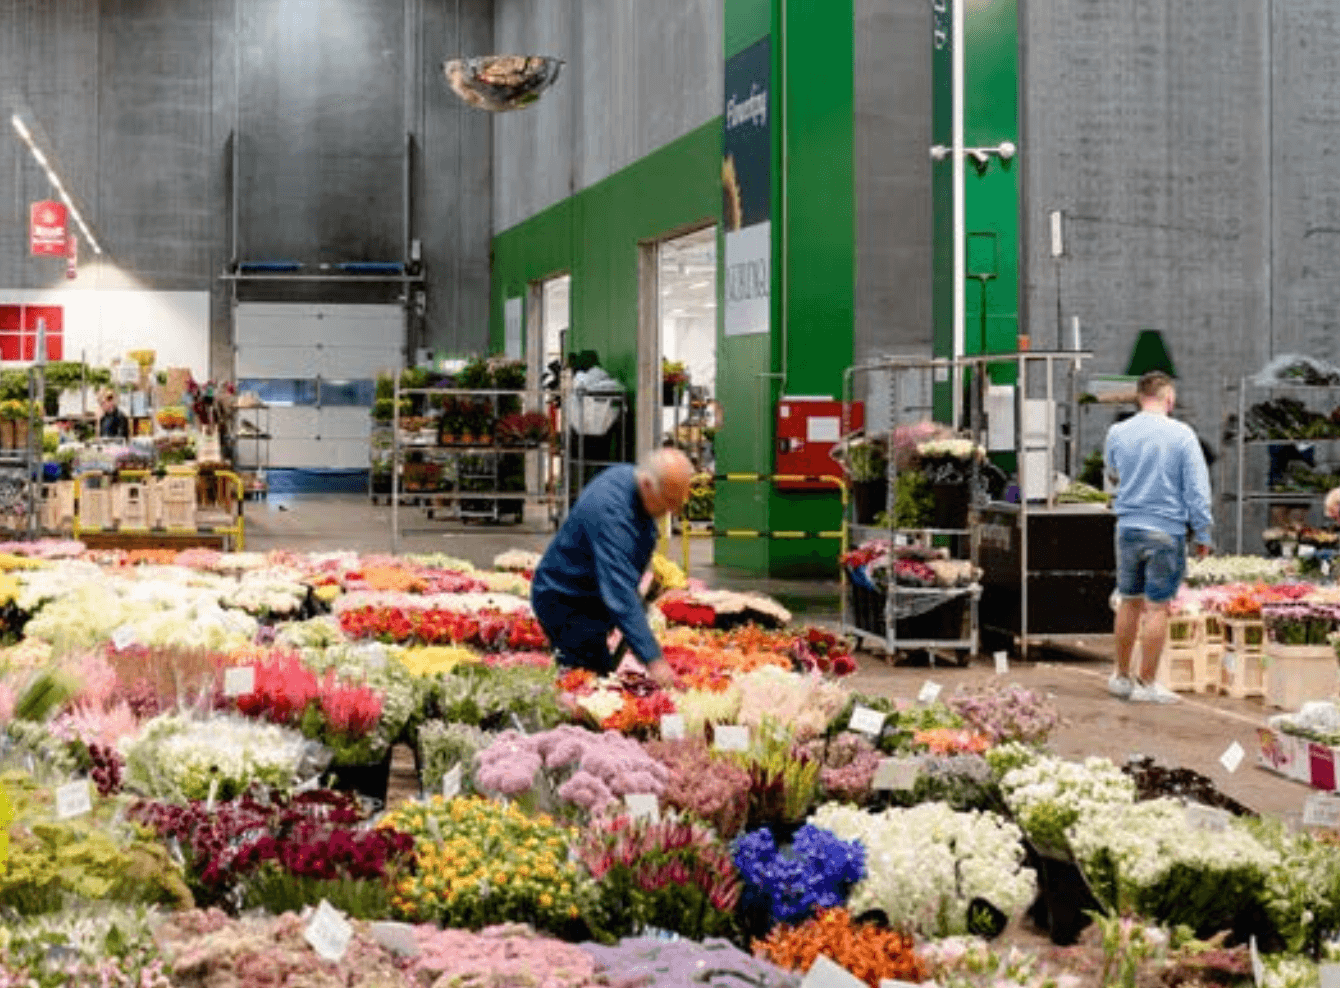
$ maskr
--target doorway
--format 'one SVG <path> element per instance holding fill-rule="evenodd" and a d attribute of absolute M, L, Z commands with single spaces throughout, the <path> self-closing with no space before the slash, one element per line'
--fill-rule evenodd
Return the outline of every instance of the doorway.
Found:
<path fill-rule="evenodd" d="M 650 436 L 645 433 L 649 447 L 672 445 L 686 452 L 699 472 L 713 472 L 712 439 L 715 425 L 716 379 L 717 230 L 714 224 L 655 244 L 655 344 L 642 352 L 655 354 L 656 382 L 653 392 Z"/>

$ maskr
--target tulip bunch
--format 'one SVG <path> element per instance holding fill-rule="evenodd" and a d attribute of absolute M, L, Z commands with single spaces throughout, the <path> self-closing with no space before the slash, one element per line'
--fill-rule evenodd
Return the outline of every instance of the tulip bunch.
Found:
<path fill-rule="evenodd" d="M 372 639 L 388 644 L 469 645 L 490 651 L 523 651 L 547 648 L 547 638 L 534 618 L 486 611 L 478 614 L 459 613 L 438 608 L 418 609 L 366 606 L 342 611 L 340 617 L 341 630 L 352 639 Z"/>

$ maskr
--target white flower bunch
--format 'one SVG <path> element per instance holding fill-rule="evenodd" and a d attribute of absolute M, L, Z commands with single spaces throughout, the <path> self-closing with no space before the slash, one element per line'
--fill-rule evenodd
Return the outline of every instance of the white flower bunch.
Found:
<path fill-rule="evenodd" d="M 1104 806 L 1130 804 L 1135 800 L 1135 783 L 1109 760 L 1092 756 L 1081 763 L 1044 755 L 1023 766 L 1007 772 L 1001 780 L 1001 789 L 1008 808 L 1034 843 L 1054 852 L 1063 849 L 1067 829 L 1080 817 Z"/>
<path fill-rule="evenodd" d="M 276 644 L 299 649 L 322 649 L 346 643 L 347 639 L 343 633 L 337 620 L 328 615 L 323 615 L 304 621 L 287 623 L 281 626 L 276 636 Z"/>
<path fill-rule="evenodd" d="M 215 717 L 194 721 L 177 714 L 166 714 L 148 721 L 137 737 L 123 740 L 119 748 L 126 760 L 125 787 L 149 797 L 182 800 L 207 798 L 217 781 L 216 799 L 231 799 L 255 781 L 286 791 L 294 785 L 296 771 L 312 745 L 297 732 L 239 717 Z"/>
<path fill-rule="evenodd" d="M 1058 974 L 1050 970 L 1037 954 L 1014 947 L 999 954 L 986 942 L 978 938 L 959 936 L 926 943 L 917 948 L 917 953 L 932 975 L 932 984 L 942 988 L 977 988 L 984 985 L 993 988 L 1079 988 L 1084 979 L 1072 974 Z"/>
<path fill-rule="evenodd" d="M 106 571 L 91 562 L 63 560 L 48 568 L 18 571 L 14 574 L 20 583 L 20 589 L 15 601 L 19 608 L 31 612 L 45 601 L 51 601 L 64 596 L 84 584 L 102 585 L 107 579 Z"/>
<path fill-rule="evenodd" d="M 519 573 L 487 571 L 473 575 L 483 581 L 491 593 L 500 594 L 509 594 L 525 600 L 529 599 L 532 583 Z"/>
<path fill-rule="evenodd" d="M 927 458 L 953 458 L 963 460 L 967 460 L 975 456 L 979 459 L 983 458 L 985 454 L 984 448 L 968 439 L 935 439 L 922 442 L 917 445 L 917 452 L 919 456 Z"/>
<path fill-rule="evenodd" d="M 796 673 L 771 665 L 764 665 L 736 679 L 741 696 L 737 722 L 757 729 L 762 727 L 765 719 L 773 720 L 787 725 L 799 742 L 821 735 L 835 715 L 845 706 L 850 693 L 845 687 L 816 673 Z"/>
<path fill-rule="evenodd" d="M 960 813 L 937 801 L 871 815 L 847 804 L 829 803 L 819 808 L 810 822 L 846 840 L 858 839 L 866 847 L 866 878 L 853 889 L 849 904 L 854 915 L 870 909 L 884 910 L 892 926 L 934 937 L 962 934 L 967 930 L 969 904 L 982 897 L 1009 917 L 1031 904 L 1037 891 L 1035 874 L 1024 866 L 1020 829 L 995 814 L 977 811 Z"/>
<path fill-rule="evenodd" d="M 390 591 L 359 591 L 344 594 L 334 602 L 333 609 L 337 614 L 366 607 L 387 607 L 424 610 L 440 609 L 460 613 L 478 613 L 484 611 L 495 611 L 506 614 L 530 614 L 529 602 L 511 594 L 492 593 L 426 594 L 408 594 Z"/>
<path fill-rule="evenodd" d="M 540 563 L 541 555 L 534 552 L 516 549 L 511 549 L 496 556 L 493 560 L 493 569 L 501 571 L 511 571 L 515 572 L 528 571 L 533 572 Z"/>
<path fill-rule="evenodd" d="M 1159 799 L 1138 803 L 1088 806 L 1066 832 L 1071 848 L 1098 896 L 1119 913 L 1133 912 L 1173 926 L 1183 922 L 1196 928 L 1207 922 L 1217 930 L 1207 913 L 1222 914 L 1219 921 L 1232 920 L 1239 898 L 1251 899 L 1281 858 L 1243 828 L 1230 823 L 1223 831 L 1199 830 L 1189 821 L 1184 805 L 1172 799 Z"/>
<path fill-rule="evenodd" d="M 1283 954 L 1262 956 L 1264 972 L 1260 988 L 1320 988 L 1320 974 L 1318 966 L 1307 957 Z"/>
<path fill-rule="evenodd" d="M 1203 559 L 1188 558 L 1186 567 L 1185 582 L 1190 586 L 1205 586 L 1235 583 L 1274 583 L 1282 580 L 1291 573 L 1292 561 L 1281 558 L 1233 555 L 1207 557 Z"/>
<path fill-rule="evenodd" d="M 469 561 L 441 553 L 431 554 L 413 554 L 402 557 L 407 561 L 414 564 L 441 570 L 466 574 L 472 574 L 476 573 L 476 567 Z"/>

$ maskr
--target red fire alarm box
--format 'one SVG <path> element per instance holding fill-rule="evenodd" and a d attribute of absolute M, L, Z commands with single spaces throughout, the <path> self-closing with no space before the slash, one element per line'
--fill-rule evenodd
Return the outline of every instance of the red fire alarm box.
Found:
<path fill-rule="evenodd" d="M 777 440 L 776 475 L 799 475 L 808 478 L 827 476 L 844 477 L 843 468 L 832 458 L 832 451 L 841 437 L 843 426 L 843 403 L 826 399 L 783 398 L 778 405 L 776 430 Z M 815 480 L 778 480 L 775 487 L 784 490 L 838 491 L 835 484 Z M 850 407 L 847 429 L 853 431 L 863 428 L 863 403 L 853 402 Z"/>

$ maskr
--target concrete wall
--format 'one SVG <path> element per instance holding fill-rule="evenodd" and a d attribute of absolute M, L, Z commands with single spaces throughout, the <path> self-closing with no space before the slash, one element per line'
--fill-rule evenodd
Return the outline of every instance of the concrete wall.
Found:
<path fill-rule="evenodd" d="M 83 255 L 77 289 L 208 292 L 214 374 L 231 371 L 231 316 L 227 286 L 217 279 L 232 255 L 232 132 L 239 132 L 238 245 L 242 259 L 286 258 L 300 261 L 397 260 L 404 258 L 403 153 L 407 132 L 415 135 L 414 211 L 410 234 L 423 240 L 428 313 L 418 332 L 426 343 L 463 352 L 482 350 L 487 343 L 488 247 L 491 230 L 491 123 L 488 116 L 460 106 L 440 75 L 442 58 L 492 49 L 493 0 L 5 0 L 0 4 L 0 269 L 0 291 L 49 287 L 63 280 L 63 265 L 29 258 L 24 240 L 27 203 L 51 193 L 47 181 L 7 123 L 15 111 L 37 132 L 107 252 L 100 264 Z M 310 300 L 314 290 L 287 285 L 256 294 Z M 320 290 L 335 300 L 361 301 L 387 293 Z"/>
<path fill-rule="evenodd" d="M 930 148 L 931 56 L 931 6 L 923 0 L 855 0 L 855 127 L 857 226 L 855 360 L 859 362 L 890 354 L 931 353 L 931 270 L 932 224 Z"/>
<path fill-rule="evenodd" d="M 500 117 L 495 121 L 493 230 L 504 231 L 579 190 L 586 188 L 720 115 L 723 96 L 723 0 L 501 0 L 495 4 L 495 43 L 501 53 L 558 55 L 568 61 L 557 84 L 536 106 Z"/>

